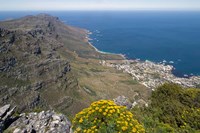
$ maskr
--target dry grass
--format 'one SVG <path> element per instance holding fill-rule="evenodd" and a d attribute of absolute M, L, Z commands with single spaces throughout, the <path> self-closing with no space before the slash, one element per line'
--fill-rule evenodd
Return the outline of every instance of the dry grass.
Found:
<path fill-rule="evenodd" d="M 134 96 L 136 92 L 140 94 L 141 98 L 146 99 L 144 100 L 148 99 L 148 98 L 150 94 L 150 90 L 144 86 L 134 81 L 130 75 L 109 67 L 103 66 L 99 64 L 99 60 L 91 59 L 85 59 L 79 58 L 78 61 L 74 61 L 72 64 L 74 71 L 79 83 L 80 89 L 81 87 L 80 92 L 82 99 L 83 100 L 87 103 L 89 103 L 95 100 L 102 99 L 112 99 L 117 97 L 118 96 L 123 95 L 127 97 L 131 100 L 133 100 L 133 96 Z M 90 94 L 90 92 L 94 94 L 96 95 L 94 95 Z M 88 88 L 88 90 L 86 89 L 84 88 Z"/>

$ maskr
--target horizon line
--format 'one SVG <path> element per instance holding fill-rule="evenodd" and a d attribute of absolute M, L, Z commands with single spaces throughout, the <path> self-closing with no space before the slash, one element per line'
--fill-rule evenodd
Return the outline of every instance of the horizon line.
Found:
<path fill-rule="evenodd" d="M 0 12 L 7 11 L 7 12 L 12 11 L 20 11 L 18 12 L 23 11 L 34 11 L 32 12 L 37 11 L 35 12 L 40 11 L 45 11 L 43 12 L 53 11 L 200 11 L 200 9 L 179 9 L 181 8 L 177 9 L 173 8 L 167 9 L 157 9 L 153 8 L 155 9 L 58 9 L 60 10 L 56 9 L 45 10 L 41 9 L 30 9 L 14 10 L 1 10 L 0 8 Z"/>

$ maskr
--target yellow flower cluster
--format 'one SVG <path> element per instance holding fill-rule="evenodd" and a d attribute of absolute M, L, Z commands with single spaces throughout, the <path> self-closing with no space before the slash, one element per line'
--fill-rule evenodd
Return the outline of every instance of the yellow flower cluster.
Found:
<path fill-rule="evenodd" d="M 139 124 L 138 121 L 133 118 L 133 114 L 129 111 L 124 106 L 120 106 L 116 105 L 113 101 L 109 100 L 102 100 L 92 103 L 90 107 L 83 110 L 76 115 L 72 123 L 72 128 L 74 131 L 74 133 L 88 133 L 103 132 L 107 132 L 126 133 L 144 133 L 145 131 L 142 125 Z"/>

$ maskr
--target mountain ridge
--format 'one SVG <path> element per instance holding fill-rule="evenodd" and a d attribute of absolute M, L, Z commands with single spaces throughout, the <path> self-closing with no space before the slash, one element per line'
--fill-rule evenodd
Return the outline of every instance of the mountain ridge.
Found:
<path fill-rule="evenodd" d="M 133 95 L 137 94 L 140 98 L 147 99 L 150 92 L 143 86 L 135 82 L 133 84 L 129 82 L 123 82 L 132 80 L 131 76 L 115 69 L 102 66 L 98 63 L 101 59 L 116 60 L 124 59 L 119 55 L 98 53 L 91 45 L 90 47 L 87 37 L 87 30 L 68 26 L 61 22 L 57 17 L 54 17 L 44 14 L 33 16 L 27 16 L 19 19 L 0 22 L 0 78 L 2 82 L 0 84 L 0 105 L 10 104 L 13 105 L 17 105 L 17 109 L 19 112 L 24 111 L 31 111 L 35 109 L 55 109 L 66 114 L 72 115 L 89 105 L 92 101 L 100 99 L 111 99 L 120 95 L 124 95 L 133 99 Z"/>

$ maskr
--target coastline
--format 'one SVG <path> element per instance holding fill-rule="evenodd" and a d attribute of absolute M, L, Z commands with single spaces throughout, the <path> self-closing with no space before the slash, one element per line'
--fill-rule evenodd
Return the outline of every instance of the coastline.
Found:
<path fill-rule="evenodd" d="M 92 40 L 89 36 L 93 33 L 88 30 L 86 30 L 86 39 L 88 43 L 91 47 L 95 49 L 96 52 L 103 54 L 116 55 L 120 56 L 124 59 L 122 60 L 127 60 L 124 54 L 120 54 L 107 52 L 101 51 L 96 48 L 90 41 L 91 40 Z"/>
<path fill-rule="evenodd" d="M 124 59 L 120 60 L 124 63 L 120 63 L 116 61 L 112 62 L 111 60 L 111 62 L 104 60 L 100 61 L 100 64 L 106 66 L 113 67 L 124 72 L 128 73 L 132 75 L 133 79 L 138 81 L 142 84 L 149 88 L 153 88 L 152 89 L 159 86 L 166 82 L 170 82 L 182 85 L 184 87 L 195 87 L 200 85 L 200 75 L 196 76 L 192 75 L 187 77 L 183 76 L 180 77 L 174 74 L 173 72 L 175 69 L 173 65 L 164 63 L 158 63 L 151 61 L 145 60 L 145 61 L 137 59 L 128 59 L 122 54 L 111 53 L 105 52 L 99 50 L 90 42 L 88 42 L 92 39 L 89 36 L 93 33 L 88 30 L 86 30 L 86 38 L 88 43 L 91 47 L 95 49 L 95 51 L 100 53 L 103 54 L 118 55 L 122 57 Z M 137 65 L 134 66 L 132 65 L 136 63 Z M 150 72 L 152 74 L 149 74 L 149 70 Z M 156 78 L 154 77 L 159 76 Z M 148 81 L 146 80 L 147 78 L 148 80 Z"/>
<path fill-rule="evenodd" d="M 122 57 L 124 59 L 122 60 L 127 60 L 125 56 L 126 55 L 113 53 L 105 52 L 98 50 L 94 45 L 93 46 L 91 42 L 88 42 L 90 46 L 94 48 L 96 52 L 98 52 L 102 54 L 116 55 L 118 55 Z"/>

